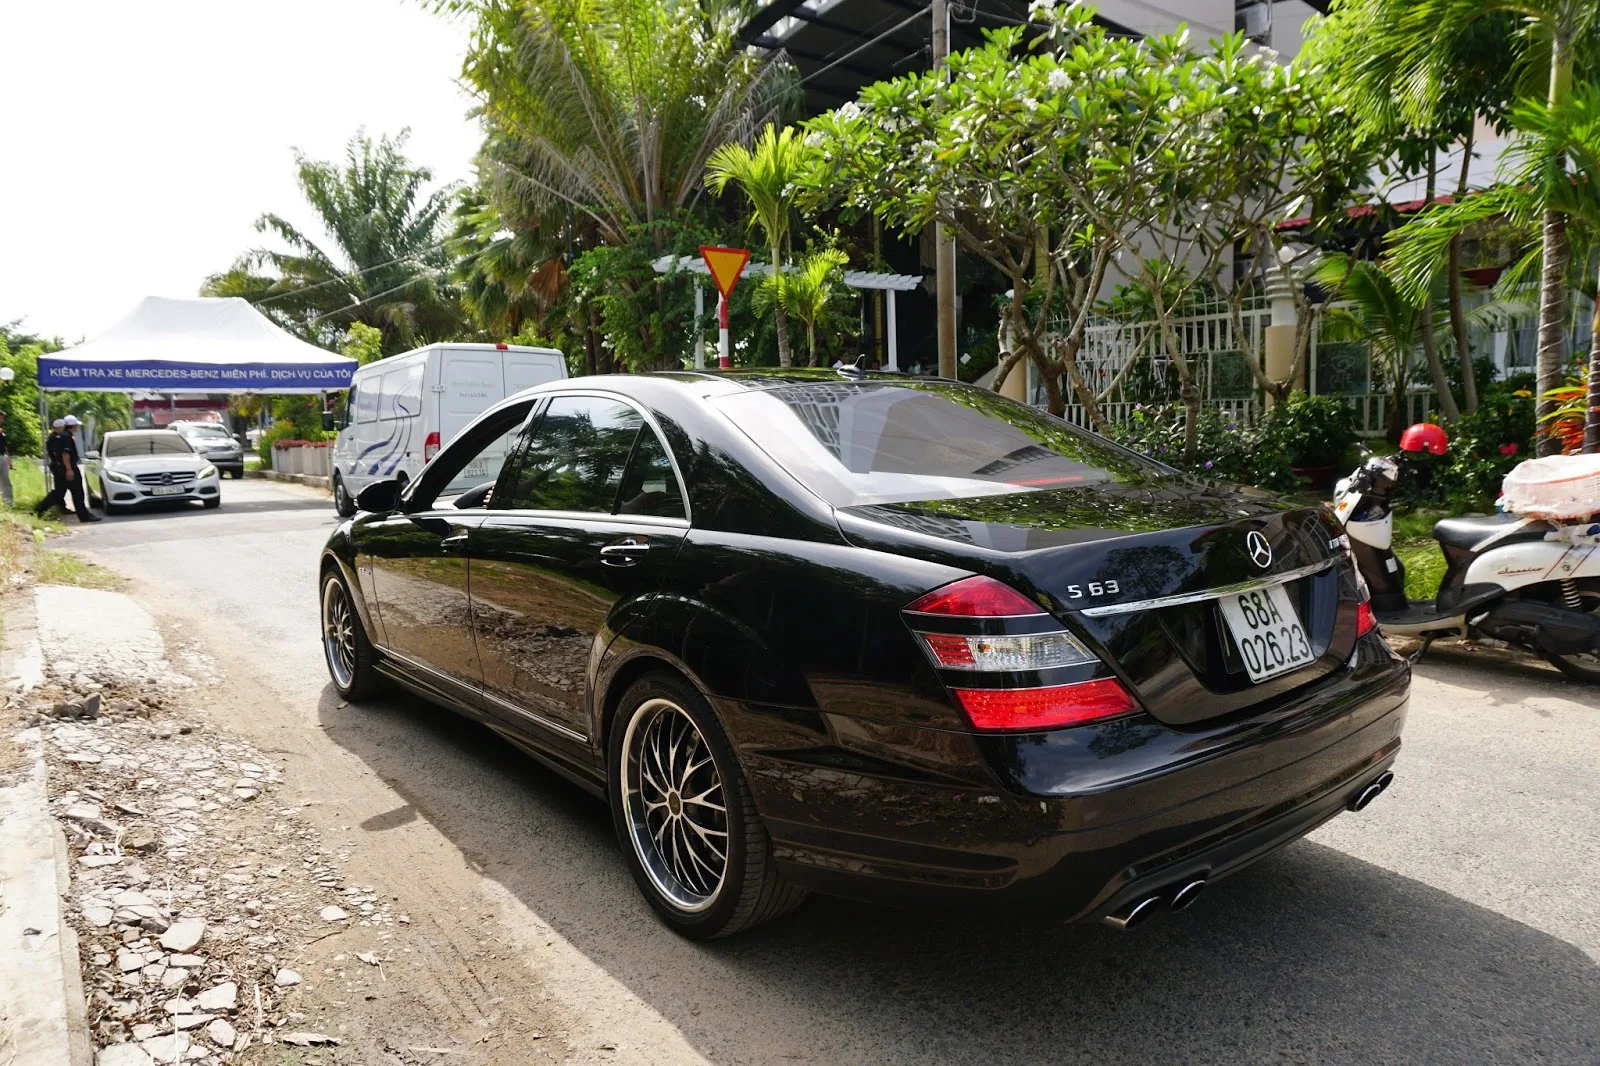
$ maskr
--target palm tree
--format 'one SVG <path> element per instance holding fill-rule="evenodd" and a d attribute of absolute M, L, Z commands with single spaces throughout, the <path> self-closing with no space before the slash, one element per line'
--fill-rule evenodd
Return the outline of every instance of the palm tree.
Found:
<path fill-rule="evenodd" d="M 1561 278 L 1563 288 L 1595 286 L 1600 296 L 1600 83 L 1582 82 L 1553 107 L 1528 100 L 1511 111 L 1510 124 L 1517 133 L 1502 158 L 1501 185 L 1409 224 L 1395 233 L 1394 268 L 1403 282 L 1417 288 L 1425 275 L 1425 257 L 1473 224 L 1499 217 L 1530 227 L 1555 213 L 1562 216 L 1568 245 L 1579 253 L 1570 261 L 1588 267 L 1588 279 Z M 1584 451 L 1600 452 L 1600 304 L 1597 300 L 1590 341 L 1589 411 L 1584 434 Z M 1557 417 L 1564 396 L 1559 378 L 1555 388 L 1541 388 L 1541 421 Z M 1540 262 L 1540 249 L 1533 249 L 1507 273 L 1503 286 L 1529 275 Z M 1541 438 L 1554 444 L 1555 436 Z"/>
<path fill-rule="evenodd" d="M 706 185 L 720 196 L 730 183 L 736 185 L 750 202 L 754 213 L 753 220 L 763 231 L 770 251 L 774 280 L 783 272 L 783 248 L 788 238 L 797 184 L 805 168 L 809 153 L 804 142 L 792 127 L 778 131 L 774 125 L 768 125 L 760 132 L 752 149 L 736 143 L 724 145 L 713 153 L 707 164 Z M 792 365 L 787 328 L 785 300 L 774 301 L 780 366 Z"/>
<path fill-rule="evenodd" d="M 1311 277 L 1350 306 L 1332 308 L 1325 313 L 1320 334 L 1324 341 L 1366 343 L 1375 362 L 1382 367 L 1391 391 L 1385 431 L 1390 441 L 1398 441 L 1408 415 L 1407 392 L 1417 355 L 1422 346 L 1422 302 L 1414 300 L 1381 265 L 1340 255 L 1328 255 L 1319 265 Z"/>
<path fill-rule="evenodd" d="M 1420 102 L 1437 97 L 1434 87 L 1450 85 L 1456 71 L 1460 41 L 1485 19 L 1509 16 L 1509 36 L 1504 41 L 1503 56 L 1508 69 L 1548 74 L 1543 97 L 1547 109 L 1553 110 L 1572 94 L 1575 67 L 1593 65 L 1600 43 L 1600 5 L 1591 0 L 1374 0 L 1381 17 L 1372 30 L 1391 46 L 1391 66 L 1403 85 L 1418 86 L 1422 90 L 1405 96 Z M 1561 384 L 1565 361 L 1568 270 L 1571 249 L 1566 212 L 1552 202 L 1540 218 L 1542 245 L 1537 373 L 1541 395 Z M 1550 401 L 1541 399 L 1541 414 L 1548 413 Z"/>
<path fill-rule="evenodd" d="M 848 257 L 844 251 L 834 248 L 823 248 L 807 255 L 793 272 L 768 277 L 757 292 L 756 305 L 759 312 L 772 303 L 781 313 L 784 309 L 805 324 L 808 350 L 807 365 L 816 365 L 816 327 L 825 317 L 833 301 L 839 294 L 839 286 Z"/>
<path fill-rule="evenodd" d="M 442 228 L 455 190 L 448 186 L 428 192 L 431 171 L 412 165 L 403 153 L 408 131 L 374 141 L 359 131 L 349 141 L 343 165 L 309 159 L 297 150 L 298 183 L 333 244 L 327 248 L 277 213 L 262 214 L 255 227 L 261 232 L 276 235 L 285 247 L 252 249 L 228 271 L 209 278 L 201 292 L 212 296 L 243 295 L 285 327 L 332 348 L 352 322 L 363 322 L 382 330 L 387 353 L 451 336 L 461 325 L 460 307 L 445 286 L 450 259 Z"/>
<path fill-rule="evenodd" d="M 453 268 L 462 303 L 479 327 L 498 338 L 516 336 L 529 321 L 547 327 L 543 320 L 554 311 L 570 287 L 561 235 L 549 224 L 546 215 L 532 212 L 519 220 L 520 230 L 510 229 L 503 213 L 484 189 L 467 189 L 454 212 L 456 222 L 452 248 L 460 256 Z"/>
<path fill-rule="evenodd" d="M 706 160 L 723 143 L 746 140 L 761 123 L 775 118 L 791 89 L 786 67 L 739 45 L 737 34 L 743 20 L 737 5 L 687 5 L 667 0 L 528 0 L 514 5 L 493 0 L 459 0 L 475 25 L 462 76 L 478 97 L 489 134 L 479 163 L 484 172 L 520 191 L 530 206 L 565 205 L 594 224 L 602 241 L 622 245 L 634 229 L 693 207 L 700 197 Z"/>

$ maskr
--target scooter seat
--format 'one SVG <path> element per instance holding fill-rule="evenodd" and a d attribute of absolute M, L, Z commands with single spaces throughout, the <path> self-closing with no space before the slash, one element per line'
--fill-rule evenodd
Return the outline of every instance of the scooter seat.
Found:
<path fill-rule="evenodd" d="M 1433 537 L 1444 545 L 1469 551 L 1488 538 L 1504 532 L 1510 527 L 1526 521 L 1522 516 L 1502 513 L 1488 516 L 1466 516 L 1443 519 L 1436 524 L 1433 530 Z M 1544 521 L 1533 521 L 1495 543 L 1502 544 L 1542 540 L 1550 528 Z"/>

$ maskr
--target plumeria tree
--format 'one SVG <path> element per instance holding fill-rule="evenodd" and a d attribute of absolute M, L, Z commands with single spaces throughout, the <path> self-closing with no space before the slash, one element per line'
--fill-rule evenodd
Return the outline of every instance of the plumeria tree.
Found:
<path fill-rule="evenodd" d="M 985 45 L 949 56 L 948 79 L 939 71 L 906 76 L 866 87 L 859 100 L 808 122 L 808 142 L 818 149 L 817 165 L 806 180 L 818 199 L 873 213 L 891 228 L 912 234 L 938 221 L 964 251 L 987 262 L 1011 283 L 1000 327 L 1001 353 L 996 387 L 1025 359 L 1038 370 L 1051 412 L 1062 413 L 1070 389 L 1096 428 L 1102 427 L 1097 398 L 1076 364 L 1094 299 L 1118 248 L 1118 233 L 1102 221 L 1133 219 L 1156 194 L 1152 164 L 1174 134 L 1165 115 L 1189 52 L 1180 37 L 1136 41 L 1111 36 L 1092 22 L 1090 10 L 1076 4 L 1060 9 L 1035 3 L 1033 17 L 1051 28 L 1025 55 L 1022 28 L 992 31 Z"/>

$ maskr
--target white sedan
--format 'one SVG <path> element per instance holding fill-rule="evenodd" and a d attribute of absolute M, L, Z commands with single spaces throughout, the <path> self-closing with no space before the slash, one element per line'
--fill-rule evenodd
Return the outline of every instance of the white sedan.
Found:
<path fill-rule="evenodd" d="M 87 452 L 89 471 L 96 478 L 107 514 L 134 506 L 160 501 L 201 500 L 207 509 L 220 506 L 220 475 L 215 465 L 196 451 L 180 433 L 169 430 L 130 430 L 109 432 L 104 436 L 100 450 Z"/>

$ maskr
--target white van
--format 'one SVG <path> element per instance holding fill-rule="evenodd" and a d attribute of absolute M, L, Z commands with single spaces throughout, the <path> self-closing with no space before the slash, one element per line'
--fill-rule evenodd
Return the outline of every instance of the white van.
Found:
<path fill-rule="evenodd" d="M 506 345 L 445 343 L 432 345 L 363 366 L 355 372 L 333 453 L 331 477 L 336 509 L 343 517 L 355 513 L 355 497 L 370 483 L 386 479 L 412 480 L 445 443 L 487 408 L 515 392 L 567 376 L 565 357 L 557 350 Z"/>

